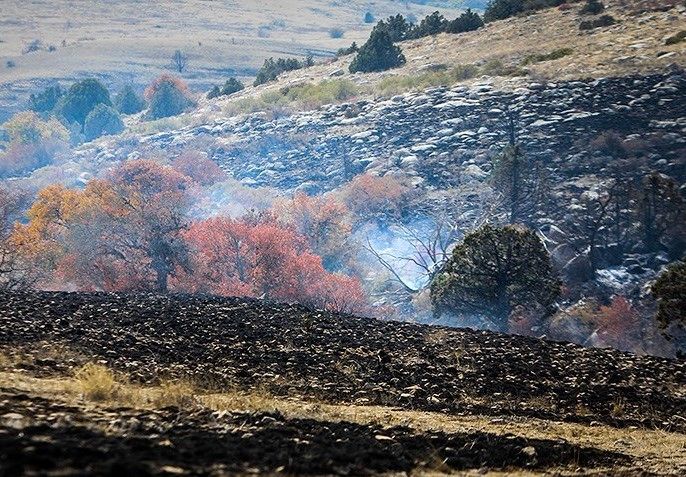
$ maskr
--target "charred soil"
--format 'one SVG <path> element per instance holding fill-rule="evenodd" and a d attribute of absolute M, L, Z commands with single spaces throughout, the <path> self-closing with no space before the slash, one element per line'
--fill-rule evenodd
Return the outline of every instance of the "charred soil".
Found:
<path fill-rule="evenodd" d="M 432 413 L 451 419 L 482 418 L 491 423 L 513 420 L 549 422 L 553 426 L 603 427 L 614 433 L 648 428 L 682 441 L 686 425 L 686 362 L 634 356 L 610 350 L 586 349 L 574 345 L 480 331 L 451 329 L 338 315 L 297 306 L 216 297 L 32 292 L 0 294 L 0 348 L 5 356 L 18 355 L 10 370 L 39 378 L 68 375 L 83 362 L 96 361 L 127 375 L 134 385 L 155 386 L 164 378 L 186 379 L 210 393 L 228 389 L 265 392 L 276 398 L 352 407 L 382 406 L 394 412 Z M 445 471 L 476 469 L 580 472 L 585 469 L 613 469 L 637 473 L 642 463 L 615 446 L 589 446 L 578 442 L 484 429 L 419 429 L 415 427 L 332 419 L 296 417 L 271 411 L 218 410 L 207 407 L 147 409 L 126 408 L 65 401 L 1 382 L 0 391 L 0 476 L 61 471 L 67 475 L 120 474 L 124 471 L 138 475 L 182 472 L 197 475 L 219 475 L 227 473 L 366 474 L 420 470 Z M 69 352 L 46 355 L 45 348 L 63 345 Z M 683 468 L 671 466 L 667 471 L 676 473 Z"/>

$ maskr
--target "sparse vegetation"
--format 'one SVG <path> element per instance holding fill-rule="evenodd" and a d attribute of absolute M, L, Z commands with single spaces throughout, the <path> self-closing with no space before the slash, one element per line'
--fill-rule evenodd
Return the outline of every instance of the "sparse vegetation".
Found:
<path fill-rule="evenodd" d="M 521 65 L 527 65 L 529 64 L 555 60 L 560 59 L 573 53 L 573 49 L 569 48 L 561 48 L 552 51 L 546 54 L 537 54 L 526 56 Z"/>
<path fill-rule="evenodd" d="M 342 28 L 336 27 L 329 30 L 329 36 L 334 39 L 339 39 L 344 37 L 345 32 Z"/>
<path fill-rule="evenodd" d="M 113 372 L 103 365 L 94 363 L 87 363 L 76 371 L 75 375 L 80 391 L 86 399 L 97 401 L 102 401 L 113 400 L 117 394 L 119 386 Z"/>
<path fill-rule="evenodd" d="M 43 43 L 42 41 L 38 39 L 34 39 L 34 40 L 29 41 L 25 46 L 22 51 L 22 54 L 27 54 L 39 51 L 43 49 L 44 49 Z"/>
<path fill-rule="evenodd" d="M 514 77 L 519 76 L 526 76 L 526 71 L 514 65 L 506 65 L 503 61 L 496 59 L 488 61 L 481 66 L 480 69 L 481 74 L 489 76 L 510 76 Z"/>
<path fill-rule="evenodd" d="M 172 56 L 171 60 L 173 69 L 179 73 L 183 73 L 187 69 L 188 63 L 188 56 L 180 50 L 176 50 Z"/>
<path fill-rule="evenodd" d="M 160 384 L 158 389 L 153 398 L 153 405 L 158 408 L 175 407 L 181 409 L 191 408 L 199 405 L 199 403 L 196 397 L 196 391 L 192 385 L 186 381 L 174 380 L 163 380 Z"/>

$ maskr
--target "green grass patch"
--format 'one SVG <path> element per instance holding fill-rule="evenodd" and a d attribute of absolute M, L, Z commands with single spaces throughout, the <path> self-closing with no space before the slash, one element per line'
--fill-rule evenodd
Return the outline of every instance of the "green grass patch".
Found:
<path fill-rule="evenodd" d="M 449 86 L 457 82 L 467 80 L 475 77 L 480 74 L 480 68 L 475 65 L 469 64 L 467 65 L 460 65 L 448 70 L 434 71 L 413 75 L 396 75 L 387 77 L 383 79 L 373 87 L 375 93 L 382 96 L 399 94 L 410 91 L 426 89 L 430 87 L 445 86 Z"/>
<path fill-rule="evenodd" d="M 530 64 L 560 59 L 573 53 L 573 50 L 570 48 L 561 48 L 552 51 L 546 54 L 537 54 L 529 55 L 522 60 L 522 65 L 525 66 Z"/>
<path fill-rule="evenodd" d="M 133 133 L 146 135 L 147 134 L 153 134 L 175 130 L 177 130 L 190 125 L 194 123 L 194 118 L 189 114 L 182 114 L 184 115 L 170 117 L 149 121 L 145 121 L 132 125 L 128 130 Z"/>
<path fill-rule="evenodd" d="M 264 92 L 258 96 L 238 99 L 227 104 L 224 108 L 224 112 L 232 115 L 247 114 L 260 111 L 277 113 L 281 111 L 315 109 L 323 105 L 346 101 L 360 94 L 359 86 L 347 79 L 335 79 L 333 80 L 325 80 L 315 84 L 314 83 L 302 84 Z"/>

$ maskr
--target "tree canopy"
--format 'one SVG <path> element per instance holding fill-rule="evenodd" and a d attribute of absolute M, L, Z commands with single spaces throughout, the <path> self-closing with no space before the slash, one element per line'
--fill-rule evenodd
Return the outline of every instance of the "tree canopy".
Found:
<path fill-rule="evenodd" d="M 659 325 L 664 331 L 673 326 L 686 329 L 686 261 L 682 260 L 669 266 L 658 278 L 653 285 L 651 290 L 658 302 L 658 310 L 656 316 Z"/>
<path fill-rule="evenodd" d="M 103 135 L 112 135 L 120 133 L 124 130 L 124 125 L 117 112 L 111 107 L 103 104 L 99 104 L 90 112 L 86 119 L 84 126 L 84 135 L 87 140 L 92 140 Z"/>
<path fill-rule="evenodd" d="M 395 46 L 387 29 L 383 28 L 375 28 L 372 32 L 369 39 L 360 49 L 357 55 L 351 63 L 349 68 L 350 72 L 354 73 L 359 71 L 363 72 L 382 71 L 400 66 L 404 64 L 406 60 L 399 47 Z"/>
<path fill-rule="evenodd" d="M 137 113 L 141 111 L 145 108 L 145 101 L 134 92 L 132 86 L 128 85 L 117 95 L 114 102 L 117 110 L 122 114 L 128 115 Z"/>
<path fill-rule="evenodd" d="M 174 116 L 183 112 L 191 103 L 189 98 L 187 85 L 179 79 L 170 75 L 162 75 L 151 84 L 146 90 L 145 96 L 149 101 L 149 106 L 146 118 L 151 120 Z"/>
<path fill-rule="evenodd" d="M 59 107 L 59 113 L 69 122 L 75 122 L 83 126 L 88 115 L 98 104 L 104 104 L 108 106 L 112 106 L 109 93 L 106 87 L 99 81 L 95 79 L 86 79 L 73 84 L 61 101 Z"/>
<path fill-rule="evenodd" d="M 508 321 L 513 314 L 523 314 L 537 312 L 547 316 L 560 293 L 560 282 L 553 270 L 549 256 L 540 239 L 530 230 L 516 226 L 497 227 L 486 225 L 469 234 L 454 249 L 451 257 L 444 265 L 431 284 L 431 299 L 435 314 L 453 313 L 459 315 L 479 316 L 491 320 L 498 330 L 507 330 Z"/>

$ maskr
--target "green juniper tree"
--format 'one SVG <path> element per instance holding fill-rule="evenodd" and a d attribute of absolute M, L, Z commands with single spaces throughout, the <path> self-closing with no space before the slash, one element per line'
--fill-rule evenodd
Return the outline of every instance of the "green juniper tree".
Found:
<path fill-rule="evenodd" d="M 420 38 L 433 35 L 440 33 L 445 32 L 448 27 L 449 23 L 440 12 L 436 11 L 430 15 L 426 16 L 419 24 L 413 28 L 410 34 L 412 38 Z"/>
<path fill-rule="evenodd" d="M 492 321 L 499 330 L 507 330 L 509 320 L 513 312 L 534 312 L 547 316 L 552 312 L 553 306 L 560 293 L 560 282 L 552 267 L 549 255 L 540 239 L 531 230 L 517 226 L 497 227 L 486 225 L 469 234 L 454 249 L 451 256 L 431 283 L 431 299 L 435 314 L 439 316 L 445 313 L 462 314 L 481 317 Z"/>
<path fill-rule="evenodd" d="M 657 172 L 652 172 L 643 179 L 637 202 L 637 216 L 643 243 L 647 250 L 655 252 L 665 248 L 669 250 L 678 257 L 684 249 L 685 232 L 684 221 L 686 209 L 684 199 L 679 190 L 678 184 L 671 178 Z"/>
<path fill-rule="evenodd" d="M 83 126 L 88 115 L 98 104 L 104 104 L 108 106 L 112 106 L 109 93 L 106 87 L 99 81 L 95 79 L 86 79 L 73 84 L 65 95 L 61 99 L 57 107 L 59 113 L 67 122 L 71 123 L 75 122 Z"/>
<path fill-rule="evenodd" d="M 120 133 L 124 130 L 124 125 L 117 112 L 111 107 L 103 104 L 99 104 L 92 110 L 86 118 L 84 126 L 84 135 L 86 140 L 92 140 L 103 135 L 112 135 Z"/>
<path fill-rule="evenodd" d="M 43 91 L 36 94 L 30 94 L 30 109 L 36 112 L 42 113 L 45 112 L 51 112 L 55 107 L 60 99 L 64 94 L 64 92 L 58 83 L 47 88 Z"/>
<path fill-rule="evenodd" d="M 180 114 L 191 104 L 189 100 L 175 82 L 171 80 L 163 80 L 150 99 L 150 103 L 148 111 L 146 115 L 146 119 L 151 120 L 159 119 L 174 116 Z"/>
<path fill-rule="evenodd" d="M 386 29 L 393 42 L 399 42 L 408 39 L 412 28 L 412 24 L 406 20 L 404 16 L 398 13 L 397 15 L 388 17 L 388 19 L 379 21 L 375 27 L 375 29 Z"/>
<path fill-rule="evenodd" d="M 658 310 L 656 316 L 658 324 L 668 339 L 673 339 L 676 334 L 683 334 L 686 330 L 686 261 L 682 260 L 681 261 L 670 265 L 658 278 L 652 286 L 651 291 L 656 298 L 658 303 Z M 682 343 L 679 351 L 682 355 L 686 353 L 686 343 Z"/>
<path fill-rule="evenodd" d="M 446 30 L 449 33 L 459 33 L 477 30 L 485 25 L 478 13 L 474 12 L 470 9 L 466 9 L 468 10 L 454 20 L 448 23 Z"/>
<path fill-rule="evenodd" d="M 145 101 L 139 96 L 135 92 L 131 85 L 127 85 L 116 97 L 114 103 L 118 112 L 126 115 L 135 114 L 141 111 L 145 108 Z"/>
<path fill-rule="evenodd" d="M 359 71 L 364 72 L 383 71 L 403 65 L 406 60 L 399 47 L 395 46 L 387 29 L 377 27 L 372 32 L 369 39 L 360 49 L 357 55 L 351 63 L 349 68 L 350 72 L 354 73 Z"/>

